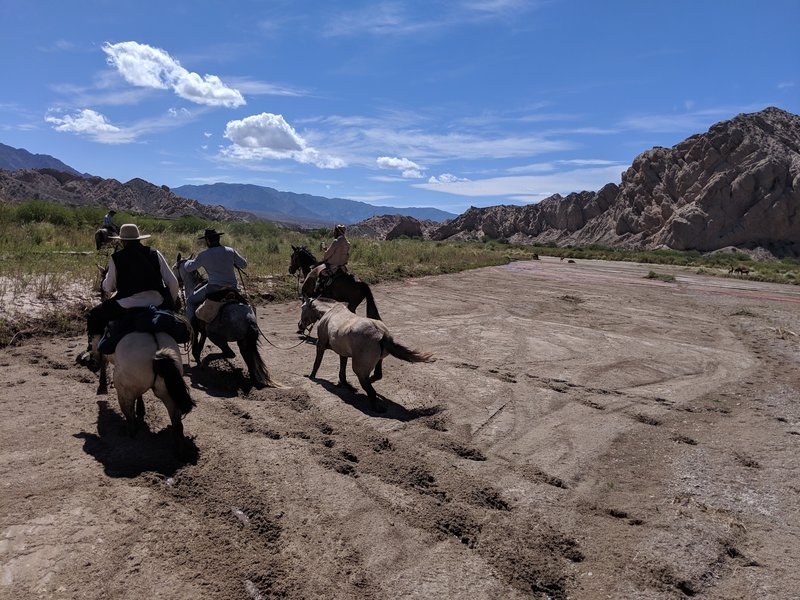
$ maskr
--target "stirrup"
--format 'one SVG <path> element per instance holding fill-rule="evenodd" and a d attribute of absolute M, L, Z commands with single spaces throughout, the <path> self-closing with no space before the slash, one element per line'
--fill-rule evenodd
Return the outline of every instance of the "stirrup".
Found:
<path fill-rule="evenodd" d="M 93 372 L 97 373 L 100 369 L 100 365 L 98 360 L 96 360 L 91 351 L 82 351 L 76 358 L 76 363 L 82 366 L 86 367 Z"/>

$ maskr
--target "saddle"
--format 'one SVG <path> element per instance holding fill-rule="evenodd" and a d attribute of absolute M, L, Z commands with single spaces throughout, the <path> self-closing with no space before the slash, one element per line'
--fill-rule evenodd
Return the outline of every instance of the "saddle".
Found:
<path fill-rule="evenodd" d="M 160 332 L 167 333 L 178 343 L 187 343 L 191 338 L 191 328 L 186 319 L 177 315 L 171 311 L 149 306 L 149 307 L 129 309 L 127 314 L 120 319 L 110 322 L 107 327 L 105 332 L 98 345 L 98 351 L 103 354 L 113 354 L 119 341 L 127 334 L 134 332 L 156 333 Z"/>
<path fill-rule="evenodd" d="M 208 293 L 203 303 L 199 306 L 195 312 L 195 316 L 200 320 L 206 323 L 212 323 L 218 316 L 224 306 L 229 303 L 233 303 L 249 305 L 249 298 L 237 290 L 233 289 L 226 289 Z"/>
<path fill-rule="evenodd" d="M 334 284 L 333 283 L 339 279 L 347 279 L 350 283 L 354 283 L 358 281 L 357 278 L 344 267 L 340 267 L 332 275 L 326 270 L 321 271 L 317 279 L 315 289 L 315 293 L 317 296 L 321 295 Z"/>

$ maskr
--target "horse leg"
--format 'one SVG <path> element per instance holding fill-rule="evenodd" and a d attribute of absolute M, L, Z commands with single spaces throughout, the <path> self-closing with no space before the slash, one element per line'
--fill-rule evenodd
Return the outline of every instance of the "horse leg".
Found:
<path fill-rule="evenodd" d="M 375 367 L 373 375 L 369 379 L 370 382 L 374 382 L 382 379 L 382 359 L 379 359 Z"/>
<path fill-rule="evenodd" d="M 347 382 L 346 377 L 346 371 L 347 367 L 348 357 L 344 356 L 340 356 L 340 361 L 339 378 L 338 387 L 346 387 L 352 389 L 354 389 L 352 385 Z"/>
<path fill-rule="evenodd" d="M 107 374 L 107 361 L 104 355 L 100 355 L 99 377 L 99 381 L 97 390 L 96 395 L 105 395 L 108 393 Z"/>
<path fill-rule="evenodd" d="M 211 362 L 220 358 L 224 359 L 228 359 L 235 358 L 236 354 L 230 347 L 227 342 L 221 341 L 216 343 L 223 352 L 208 354 L 202 361 L 202 366 L 205 367 Z"/>
<path fill-rule="evenodd" d="M 145 416 L 145 406 L 143 401 L 143 397 L 141 395 L 136 398 L 136 405 L 135 409 L 136 419 L 139 424 L 144 424 Z"/>
<path fill-rule="evenodd" d="M 369 377 L 364 374 L 357 374 L 360 384 L 367 394 L 371 409 L 375 412 L 383 413 L 387 409 L 378 400 L 376 391 L 372 385 Z"/>
<path fill-rule="evenodd" d="M 200 365 L 201 361 L 201 355 L 206 339 L 207 335 L 204 329 L 198 324 L 196 319 L 192 318 L 192 322 L 194 337 L 192 344 L 192 355 L 197 365 Z"/>
<path fill-rule="evenodd" d="M 321 364 L 324 353 L 326 349 L 326 344 L 322 343 L 318 338 L 315 359 L 311 373 L 309 377 L 312 379 L 314 379 Z"/>
<path fill-rule="evenodd" d="M 123 394 L 118 387 L 118 401 L 122 412 L 126 419 L 128 434 L 132 439 L 135 435 L 139 426 L 136 418 L 134 406 L 137 397 L 128 397 L 127 394 Z"/>

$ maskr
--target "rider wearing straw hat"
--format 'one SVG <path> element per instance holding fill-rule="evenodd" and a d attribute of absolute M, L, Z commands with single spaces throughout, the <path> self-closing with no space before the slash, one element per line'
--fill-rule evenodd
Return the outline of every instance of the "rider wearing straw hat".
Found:
<path fill-rule="evenodd" d="M 178 295 L 179 287 L 177 279 L 161 253 L 155 249 L 142 245 L 141 241 L 152 236 L 140 234 L 138 226 L 134 224 L 125 224 L 121 226 L 119 235 L 110 237 L 121 241 L 123 248 L 111 255 L 106 275 L 102 283 L 102 289 L 108 294 L 113 296 L 94 307 L 87 314 L 87 327 L 89 339 L 88 356 L 82 354 L 79 360 L 91 367 L 99 364 L 99 357 L 97 353 L 97 344 L 109 322 L 120 318 L 131 308 L 152 306 L 173 309 Z"/>
<path fill-rule="evenodd" d="M 214 229 L 206 229 L 203 235 L 197 239 L 206 241 L 207 249 L 200 252 L 196 258 L 188 260 L 185 264 L 186 271 L 195 272 L 202 266 L 208 274 L 208 280 L 207 284 L 199 288 L 186 298 L 186 316 L 191 321 L 195 314 L 196 310 L 203 302 L 209 293 L 230 289 L 239 291 L 235 269 L 238 268 L 243 269 L 247 267 L 248 261 L 233 248 L 221 245 L 220 237 L 225 234 Z"/>

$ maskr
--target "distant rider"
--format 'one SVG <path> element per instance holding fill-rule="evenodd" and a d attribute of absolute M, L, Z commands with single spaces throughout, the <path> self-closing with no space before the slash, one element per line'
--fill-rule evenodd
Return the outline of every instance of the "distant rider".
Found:
<path fill-rule="evenodd" d="M 220 244 L 220 237 L 225 234 L 212 229 L 206 229 L 204 235 L 197 239 L 206 241 L 207 249 L 200 252 L 196 258 L 188 260 L 185 264 L 186 270 L 190 272 L 197 271 L 200 267 L 204 268 L 208 276 L 208 283 L 187 296 L 186 316 L 191 321 L 195 314 L 196 310 L 205 299 L 208 294 L 226 289 L 239 290 L 235 271 L 236 267 L 243 269 L 247 267 L 248 261 L 232 248 Z"/>
<path fill-rule="evenodd" d="M 318 271 L 315 289 L 315 293 L 320 293 L 327 288 L 333 280 L 336 274 L 340 272 L 347 273 L 347 264 L 349 260 L 350 248 L 350 243 L 345 236 L 345 225 L 336 225 L 333 231 L 334 240 L 328 248 L 325 253 L 322 260 L 316 264 L 325 266 Z"/>
<path fill-rule="evenodd" d="M 142 245 L 141 240 L 152 236 L 140 234 L 138 226 L 134 224 L 123 224 L 118 235 L 111 237 L 121 241 L 122 249 L 113 253 L 110 258 L 106 275 L 102 283 L 102 288 L 106 294 L 113 296 L 92 308 L 87 314 L 87 330 L 89 338 L 87 353 L 78 358 L 81 363 L 94 368 L 100 364 L 97 346 L 109 322 L 123 317 L 128 309 L 152 306 L 174 309 L 179 290 L 179 285 L 177 279 L 161 253 L 153 248 Z"/>
<path fill-rule="evenodd" d="M 104 217 L 103 223 L 103 227 L 107 230 L 110 236 L 115 236 L 119 235 L 119 231 L 113 221 L 116 211 L 111 208 Z"/>

